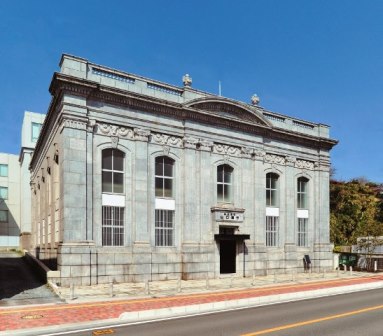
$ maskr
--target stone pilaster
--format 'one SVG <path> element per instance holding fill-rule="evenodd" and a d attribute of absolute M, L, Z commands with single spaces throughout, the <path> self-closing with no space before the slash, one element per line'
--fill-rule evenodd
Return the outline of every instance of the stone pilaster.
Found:
<path fill-rule="evenodd" d="M 148 211 L 151 211 L 150 200 L 151 195 L 148 194 L 148 185 L 151 181 L 148 170 L 149 169 L 148 154 L 148 144 L 150 133 L 148 130 L 136 128 L 134 129 L 135 137 L 135 151 L 134 170 L 134 174 L 133 203 L 135 206 L 133 210 L 134 214 L 133 222 L 135 226 L 135 230 L 134 245 L 149 245 L 150 237 L 149 238 L 150 233 L 148 215 Z"/>
<path fill-rule="evenodd" d="M 66 243 L 81 241 L 85 241 L 87 237 L 86 230 L 87 205 L 86 201 L 87 197 L 86 178 L 86 153 L 87 149 L 86 136 L 86 122 L 77 120 L 64 120 L 63 124 L 62 137 L 63 137 L 61 159 L 62 171 L 61 169 L 62 176 L 61 180 L 65 188 L 62 188 L 60 196 L 62 200 L 62 217 L 64 229 L 63 242 Z"/>
<path fill-rule="evenodd" d="M 201 238 L 200 213 L 200 205 L 198 201 L 198 186 L 200 179 L 200 170 L 198 166 L 198 157 L 197 147 L 198 139 L 187 137 L 184 140 L 184 148 L 183 152 L 184 156 L 182 171 L 183 170 L 182 182 L 184 186 L 183 191 L 184 189 L 183 195 L 177 195 L 183 199 L 183 212 L 184 220 L 183 237 L 182 242 L 187 244 L 192 243 L 199 243 Z"/>
<path fill-rule="evenodd" d="M 296 159 L 293 157 L 289 156 L 285 158 L 286 167 L 285 165 L 284 188 L 284 195 L 285 203 L 283 207 L 285 215 L 283 219 L 285 223 L 284 224 L 284 237 L 285 269 L 296 268 L 298 255 L 297 257 L 296 234 L 296 224 L 297 220 L 296 205 L 296 188 L 295 165 Z"/>
<path fill-rule="evenodd" d="M 93 213 L 93 197 L 94 183 L 93 185 L 94 177 L 93 171 L 94 167 L 93 146 L 93 141 L 94 135 L 93 133 L 97 123 L 93 120 L 89 120 L 86 127 L 86 208 L 87 212 L 86 225 L 86 240 L 90 241 L 95 240 L 94 233 L 93 222 L 94 224 Z"/>

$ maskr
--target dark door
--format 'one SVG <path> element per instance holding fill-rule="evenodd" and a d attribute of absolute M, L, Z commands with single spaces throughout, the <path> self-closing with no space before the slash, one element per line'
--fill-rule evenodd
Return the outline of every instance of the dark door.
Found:
<path fill-rule="evenodd" d="M 220 272 L 221 274 L 230 273 L 235 273 L 236 271 L 236 241 L 234 240 L 221 240 L 220 243 Z"/>

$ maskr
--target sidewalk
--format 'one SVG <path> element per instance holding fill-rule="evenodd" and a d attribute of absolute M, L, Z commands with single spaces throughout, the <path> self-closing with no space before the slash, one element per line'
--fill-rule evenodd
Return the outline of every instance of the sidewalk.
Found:
<path fill-rule="evenodd" d="M 67 288 L 57 288 L 59 294 L 67 303 L 28 306 L 24 306 L 0 308 L 0 335 L 42 335 L 49 332 L 95 327 L 100 327 L 108 325 L 150 320 L 169 317 L 183 316 L 241 308 L 257 306 L 281 302 L 292 301 L 377 288 L 383 288 L 383 275 L 357 272 L 351 273 L 339 272 L 341 273 L 290 274 L 263 276 L 252 278 L 229 278 L 209 280 L 165 281 L 150 283 L 149 290 L 146 284 L 119 284 L 113 285 L 113 293 L 110 285 L 100 285 L 74 288 L 75 299 L 71 299 L 73 292 Z"/>

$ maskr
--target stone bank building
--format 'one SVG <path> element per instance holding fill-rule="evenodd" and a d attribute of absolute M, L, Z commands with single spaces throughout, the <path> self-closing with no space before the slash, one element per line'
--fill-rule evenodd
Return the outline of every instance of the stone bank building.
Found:
<path fill-rule="evenodd" d="M 310 255 L 313 269 L 332 269 L 332 246 L 329 240 L 329 151 L 337 142 L 329 137 L 329 126 L 301 120 L 265 110 L 254 95 L 250 104 L 193 89 L 189 75 L 183 76 L 183 86 L 175 86 L 92 63 L 85 59 L 63 54 L 60 64 L 60 71 L 54 74 L 49 88 L 52 98 L 30 166 L 32 195 L 32 249 L 38 258 L 57 268 L 57 281 L 64 285 L 73 282 L 79 284 L 148 280 L 213 278 L 230 274 L 245 276 L 270 272 L 303 271 L 303 255 Z"/>

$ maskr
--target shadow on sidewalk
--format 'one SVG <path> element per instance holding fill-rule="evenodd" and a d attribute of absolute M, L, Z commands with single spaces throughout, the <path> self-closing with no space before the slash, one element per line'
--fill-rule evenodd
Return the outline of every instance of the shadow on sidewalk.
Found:
<path fill-rule="evenodd" d="M 15 256 L 9 257 L 0 257 L 0 306 L 4 305 L 23 304 L 29 304 L 37 302 L 57 302 L 58 300 L 57 296 L 49 289 L 43 281 L 41 281 L 37 275 L 26 261 L 25 257 Z"/>

